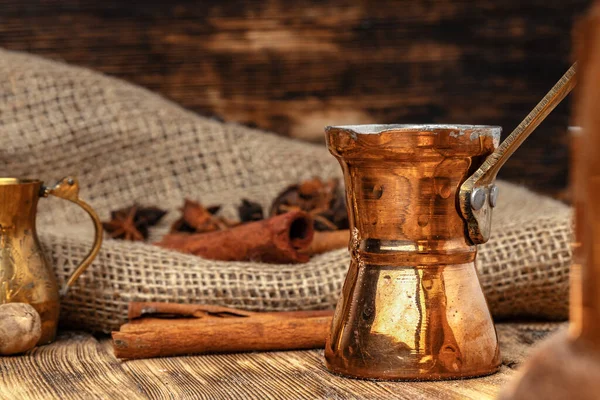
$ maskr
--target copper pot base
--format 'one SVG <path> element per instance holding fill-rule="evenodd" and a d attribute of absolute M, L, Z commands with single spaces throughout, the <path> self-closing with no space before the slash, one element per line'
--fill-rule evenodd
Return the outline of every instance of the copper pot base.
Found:
<path fill-rule="evenodd" d="M 356 378 L 382 380 L 437 380 L 466 378 L 492 374 L 497 371 L 501 363 L 496 331 L 477 277 L 474 261 L 458 264 L 391 267 L 368 264 L 361 268 L 356 262 L 352 262 L 334 320 L 332 333 L 325 350 L 326 367 L 335 373 Z"/>
<path fill-rule="evenodd" d="M 326 363 L 326 366 L 330 373 L 342 377 L 359 380 L 364 380 L 378 382 L 421 382 L 445 380 L 453 380 L 472 379 L 484 377 L 492 375 L 499 371 L 501 364 L 494 368 L 487 371 L 483 371 L 472 374 L 459 376 L 454 374 L 434 376 L 435 375 L 427 376 L 420 374 L 413 376 L 404 376 L 396 378 L 383 378 L 364 376 L 355 376 L 350 374 L 345 371 L 338 371 L 333 367 Z"/>

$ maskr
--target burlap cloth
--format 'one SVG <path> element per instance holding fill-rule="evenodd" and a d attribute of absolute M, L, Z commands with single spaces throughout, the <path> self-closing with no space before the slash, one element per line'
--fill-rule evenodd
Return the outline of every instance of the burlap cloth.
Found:
<path fill-rule="evenodd" d="M 2 175 L 36 177 L 50 182 L 70 174 L 77 174 L 82 186 L 81 197 L 92 204 L 102 218 L 107 220 L 110 211 L 134 203 L 157 205 L 172 210 L 151 237 L 158 238 L 175 218 L 185 196 L 206 204 L 224 204 L 224 214 L 234 216 L 236 206 L 244 196 L 267 206 L 276 194 L 288 185 L 307 178 L 341 176 L 340 167 L 324 147 L 291 140 L 233 124 L 223 123 L 196 115 L 146 90 L 94 72 L 28 55 L 0 50 L 0 159 Z M 150 244 L 105 240 L 99 256 L 63 301 L 61 313 L 63 325 L 98 331 L 111 331 L 125 321 L 129 301 L 161 301 L 214 303 L 257 310 L 317 309 L 334 306 L 349 262 L 347 251 L 343 249 L 314 257 L 308 264 L 288 265 L 210 261 L 161 249 Z M 495 318 L 524 316 L 555 319 L 566 318 L 568 305 L 568 269 L 570 261 L 570 209 L 558 202 L 505 182 L 500 182 L 500 201 L 495 213 L 492 240 L 479 248 L 478 265 L 482 285 Z M 63 284 L 91 246 L 91 224 L 85 214 L 66 201 L 51 198 L 40 201 L 37 225 L 42 243 L 53 263 L 59 282 Z"/>

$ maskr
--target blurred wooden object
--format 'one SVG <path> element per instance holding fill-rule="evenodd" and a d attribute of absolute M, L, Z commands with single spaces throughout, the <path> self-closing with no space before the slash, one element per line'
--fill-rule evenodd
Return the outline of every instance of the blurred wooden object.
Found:
<path fill-rule="evenodd" d="M 580 68 L 581 76 L 580 86 L 577 90 L 577 105 L 574 119 L 581 127 L 581 131 L 573 136 L 576 152 L 573 156 L 573 190 L 576 209 L 574 261 L 571 282 L 570 335 L 573 340 L 593 347 L 598 353 L 598 370 L 600 379 L 600 159 L 598 155 L 600 151 L 600 69 L 600 0 L 596 0 L 587 18 L 583 21 L 578 35 L 579 43 L 577 54 L 581 62 Z"/>
<path fill-rule="evenodd" d="M 578 69 L 579 85 L 577 89 L 577 105 L 573 121 L 583 129 L 573 131 L 573 193 L 576 210 L 574 254 L 571 272 L 571 297 L 569 330 L 562 331 L 540 345 L 528 360 L 520 374 L 507 388 L 501 396 L 504 400 L 531 399 L 565 399 L 592 400 L 597 399 L 600 393 L 600 162 L 600 114 L 598 110 L 600 106 L 600 1 L 597 0 L 586 19 L 582 23 L 577 36 L 579 65 Z"/>
<path fill-rule="evenodd" d="M 27 51 L 103 71 L 150 88 L 197 112 L 266 129 L 284 135 L 322 141 L 324 125 L 368 123 L 463 123 L 500 125 L 510 131 L 569 66 L 571 19 L 588 5 L 588 0 L 502 1 L 457 2 L 450 0 L 357 1 L 341 0 L 288 2 L 284 0 L 261 2 L 238 0 L 192 2 L 180 0 L 138 3 L 118 1 L 70 0 L 59 1 L 1 0 L 0 46 L 10 49 Z M 500 176 L 558 196 L 566 186 L 568 146 L 565 130 L 569 106 L 561 105 L 504 167 Z"/>

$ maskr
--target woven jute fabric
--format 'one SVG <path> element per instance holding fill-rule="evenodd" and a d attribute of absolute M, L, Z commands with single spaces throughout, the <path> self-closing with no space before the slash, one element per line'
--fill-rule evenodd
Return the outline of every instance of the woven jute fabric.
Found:
<path fill-rule="evenodd" d="M 82 187 L 81 197 L 90 203 L 106 221 L 110 211 L 133 204 L 158 205 L 171 211 L 150 236 L 155 241 L 168 229 L 185 197 L 200 201 L 205 205 L 224 204 L 222 213 L 232 218 L 242 198 L 249 198 L 267 207 L 276 194 L 290 184 L 313 177 L 341 177 L 341 169 L 324 147 L 295 141 L 259 131 L 198 116 L 146 90 L 94 72 L 25 54 L 0 50 L 0 161 L 2 176 L 37 177 L 49 183 L 66 175 L 78 175 Z M 348 253 L 343 249 L 314 257 L 304 265 L 277 265 L 243 262 L 217 262 L 169 251 L 144 243 L 133 243 L 106 239 L 98 257 L 63 300 L 61 313 L 63 325 L 97 331 L 112 331 L 125 321 L 128 301 L 159 301 L 213 303 L 255 310 L 315 309 L 334 307 L 349 263 Z M 568 303 L 568 270 L 570 259 L 571 212 L 567 206 L 514 185 L 500 182 L 500 202 L 495 211 L 493 233 L 490 242 L 480 247 L 478 262 L 481 282 L 495 318 L 522 316 L 557 319 L 566 318 Z M 69 202 L 50 198 L 40 200 L 37 224 L 40 238 L 62 285 L 89 249 L 92 242 L 91 224 L 86 215 Z"/>

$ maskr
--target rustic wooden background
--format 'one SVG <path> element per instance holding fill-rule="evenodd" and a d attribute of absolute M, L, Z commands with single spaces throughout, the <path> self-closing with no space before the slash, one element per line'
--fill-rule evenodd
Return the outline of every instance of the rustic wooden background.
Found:
<path fill-rule="evenodd" d="M 335 0 L 259 1 L 239 0 L 189 1 L 53 0 L 0 0 L 0 47 L 26 51 L 100 70 L 152 89 L 199 113 L 263 128 L 285 135 L 316 141 L 323 140 L 322 127 L 329 124 L 442 122 L 447 123 L 498 124 L 509 132 L 567 69 L 571 55 L 571 32 L 573 20 L 588 6 L 588 0 L 407 0 L 399 1 Z M 501 176 L 558 197 L 564 197 L 568 171 L 568 140 L 565 132 L 570 107 L 564 103 L 537 131 L 503 169 Z"/>

